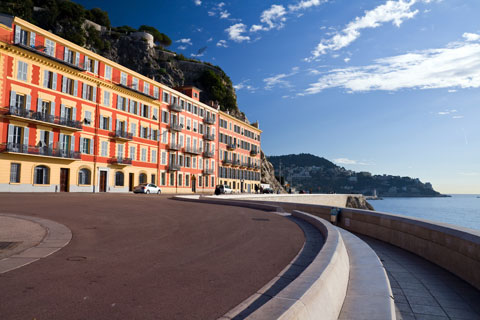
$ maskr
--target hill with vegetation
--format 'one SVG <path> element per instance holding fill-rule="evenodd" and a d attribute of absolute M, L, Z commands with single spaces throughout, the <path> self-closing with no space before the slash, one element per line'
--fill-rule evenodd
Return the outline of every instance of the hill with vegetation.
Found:
<path fill-rule="evenodd" d="M 235 91 L 231 80 L 221 68 L 210 63 L 188 58 L 166 49 L 173 42 L 169 37 L 152 26 L 142 25 L 137 29 L 127 25 L 114 27 L 111 25 L 108 13 L 98 8 L 87 10 L 82 5 L 66 0 L 2 0 L 0 4 L 0 12 L 19 17 L 70 41 L 86 48 L 107 58 L 170 87 L 177 87 L 193 85 L 202 90 L 201 101 L 207 104 L 211 101 L 218 102 L 222 111 L 228 111 L 239 119 L 246 120 L 245 116 L 238 108 Z M 154 46 L 150 45 L 144 38 L 132 36 L 137 32 L 147 32 L 153 36 Z"/>
<path fill-rule="evenodd" d="M 301 153 L 297 155 L 293 154 L 280 156 L 273 156 L 266 158 L 272 163 L 275 168 L 275 174 L 277 178 L 281 183 L 295 188 L 298 190 L 304 190 L 311 191 L 315 193 L 360 193 L 368 196 L 374 194 L 375 191 L 378 196 L 389 197 L 437 197 L 442 195 L 433 189 L 432 185 L 428 182 L 424 183 L 415 178 L 387 175 L 373 175 L 367 171 L 359 172 L 352 171 L 336 165 L 327 159 L 310 154 Z"/>

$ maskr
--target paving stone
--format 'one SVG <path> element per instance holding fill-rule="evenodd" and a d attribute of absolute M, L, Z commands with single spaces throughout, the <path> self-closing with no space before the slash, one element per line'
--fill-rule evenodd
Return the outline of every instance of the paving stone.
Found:
<path fill-rule="evenodd" d="M 480 319 L 480 315 L 477 313 L 470 309 L 464 309 L 450 308 L 446 307 L 444 309 L 448 316 L 452 318 L 462 319 L 471 320 Z"/>
<path fill-rule="evenodd" d="M 449 320 L 449 318 L 444 316 L 427 315 L 421 314 L 415 314 L 415 319 L 418 320 Z"/>
<path fill-rule="evenodd" d="M 430 296 L 409 296 L 411 297 L 407 297 L 407 299 L 410 304 L 414 304 L 432 306 L 440 306 L 439 304 L 434 297 Z"/>
<path fill-rule="evenodd" d="M 395 302 L 395 305 L 397 309 L 403 313 L 404 312 L 411 313 L 413 312 L 409 304 L 407 303 L 403 303 Z"/>
<path fill-rule="evenodd" d="M 438 316 L 446 316 L 445 312 L 440 307 L 436 306 L 430 306 L 422 305 L 412 304 L 410 305 L 412 309 L 414 314 L 422 314 Z"/>

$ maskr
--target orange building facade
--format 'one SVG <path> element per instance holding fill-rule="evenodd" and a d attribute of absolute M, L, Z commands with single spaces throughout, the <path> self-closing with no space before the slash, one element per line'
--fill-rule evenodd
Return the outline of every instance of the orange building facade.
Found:
<path fill-rule="evenodd" d="M 217 183 L 242 184 L 235 190 L 247 192 L 260 180 L 260 130 L 199 101 L 200 91 L 194 87 L 170 88 L 16 17 L 0 16 L 0 134 L 0 191 L 25 192 L 127 192 L 140 183 L 152 183 L 160 186 L 164 193 L 212 193 Z M 220 178 L 219 174 L 227 167 L 222 164 L 225 154 L 219 151 L 226 149 L 227 145 L 218 139 L 228 133 L 242 146 L 241 159 L 248 165 L 235 168 L 249 173 L 227 176 L 236 178 Z M 233 126 L 242 128 L 239 134 L 218 126 L 225 117 Z M 241 132 L 251 132 L 257 139 L 246 138 Z"/>

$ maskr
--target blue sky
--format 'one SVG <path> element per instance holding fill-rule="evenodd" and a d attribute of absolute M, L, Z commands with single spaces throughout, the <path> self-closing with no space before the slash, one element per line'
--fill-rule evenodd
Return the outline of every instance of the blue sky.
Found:
<path fill-rule="evenodd" d="M 78 1 L 88 8 L 99 7 L 109 12 L 113 26 L 126 25 L 137 27 L 143 24 L 155 26 L 174 40 L 170 49 L 194 58 L 201 48 L 208 47 L 198 58 L 218 65 L 229 75 L 237 90 L 239 107 L 251 121 L 258 120 L 263 133 L 262 147 L 267 156 L 305 152 L 325 157 L 349 169 L 414 177 L 431 182 L 436 190 L 445 193 L 480 193 L 480 19 L 480 1 L 462 0 L 291 0 L 265 1 L 243 0 L 221 1 L 193 0 L 155 2 L 139 0 L 132 1 Z"/>

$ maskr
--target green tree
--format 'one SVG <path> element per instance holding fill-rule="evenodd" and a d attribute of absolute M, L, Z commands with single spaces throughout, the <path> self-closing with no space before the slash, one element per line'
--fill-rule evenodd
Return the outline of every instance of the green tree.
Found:
<path fill-rule="evenodd" d="M 17 16 L 27 21 L 32 22 L 33 20 L 33 8 L 34 4 L 32 0 L 17 0 L 13 1 L 0 1 L 0 12 L 12 15 L 13 16 Z"/>
<path fill-rule="evenodd" d="M 106 11 L 104 11 L 99 8 L 93 8 L 93 9 L 86 11 L 86 18 L 96 23 L 109 28 L 111 26 L 108 14 Z"/>

